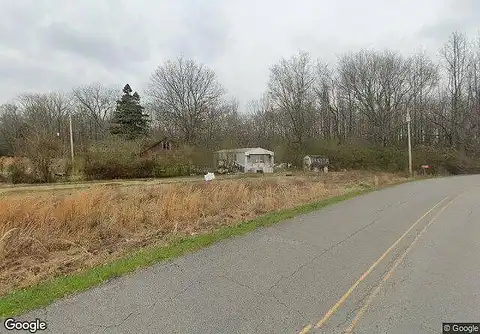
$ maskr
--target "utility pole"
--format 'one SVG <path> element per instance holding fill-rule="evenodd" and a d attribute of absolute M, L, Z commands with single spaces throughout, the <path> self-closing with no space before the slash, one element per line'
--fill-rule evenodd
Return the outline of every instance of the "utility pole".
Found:
<path fill-rule="evenodd" d="M 72 122 L 72 118 L 70 113 L 69 115 L 69 122 L 70 140 L 70 144 L 71 156 L 72 164 L 74 164 L 74 152 L 73 139 Z"/>
<path fill-rule="evenodd" d="M 412 159 L 411 140 L 411 129 L 410 125 L 411 121 L 409 110 L 407 108 L 407 113 L 406 117 L 407 127 L 408 145 L 409 164 L 409 174 L 412 178 L 413 175 L 412 168 Z"/>

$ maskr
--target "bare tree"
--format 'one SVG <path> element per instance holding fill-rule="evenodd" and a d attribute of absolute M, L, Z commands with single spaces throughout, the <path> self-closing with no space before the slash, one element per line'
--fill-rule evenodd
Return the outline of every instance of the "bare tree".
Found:
<path fill-rule="evenodd" d="M 306 142 L 312 138 L 314 126 L 315 112 L 315 94 L 314 87 L 316 78 L 314 65 L 310 58 L 309 54 L 305 52 L 300 52 L 289 59 L 283 59 L 277 64 L 271 67 L 270 79 L 268 85 L 268 92 L 274 108 L 278 110 L 278 115 L 286 134 L 286 138 L 291 147 L 300 152 L 305 149 Z"/>
<path fill-rule="evenodd" d="M 464 35 L 457 32 L 454 32 L 445 46 L 440 50 L 444 60 L 444 67 L 448 78 L 447 89 L 450 98 L 449 109 L 451 127 L 450 132 L 451 145 L 457 148 L 465 149 L 465 141 L 471 125 L 468 121 L 466 110 L 466 90 L 469 62 L 469 51 L 467 39 Z"/>
<path fill-rule="evenodd" d="M 264 95 L 263 97 L 257 100 L 249 101 L 247 105 L 248 112 L 247 115 L 249 120 L 243 131 L 246 132 L 241 136 L 244 138 L 250 137 L 251 141 L 249 146 L 260 146 L 272 149 L 281 132 L 278 126 L 282 125 L 278 121 L 277 112 L 273 107 L 272 103 L 268 97 L 268 95 Z"/>
<path fill-rule="evenodd" d="M 56 135 L 58 128 L 58 115 L 55 109 L 54 102 L 49 94 L 23 94 L 18 97 L 17 101 L 21 109 L 28 127 L 32 131 Z"/>
<path fill-rule="evenodd" d="M 114 89 L 105 86 L 97 82 L 92 84 L 78 87 L 73 89 L 72 93 L 74 102 L 76 104 L 76 108 L 80 115 L 84 116 L 85 121 L 88 123 L 89 135 L 92 139 L 97 140 L 104 138 L 108 131 L 108 120 L 112 112 L 115 108 L 117 99 L 120 93 Z"/>
<path fill-rule="evenodd" d="M 355 54 L 348 54 L 340 58 L 339 66 L 340 86 L 344 94 L 354 97 L 354 108 L 360 112 L 358 123 L 360 131 L 365 133 L 371 142 L 385 146 L 394 138 L 394 133 L 400 131 L 402 116 L 404 116 L 411 88 L 408 84 L 408 78 L 410 71 L 411 63 L 398 54 L 388 51 L 380 53 L 369 51 L 362 51 Z"/>
<path fill-rule="evenodd" d="M 316 136 L 326 139 L 332 139 L 334 138 L 340 141 L 346 139 L 347 117 L 346 110 L 339 107 L 339 100 L 337 82 L 334 72 L 325 64 L 320 61 L 319 60 L 316 67 L 317 77 L 317 81 L 314 88 L 317 100 L 317 108 L 318 116 L 315 121 L 319 122 L 315 124 Z"/>
<path fill-rule="evenodd" d="M 18 138 L 17 155 L 22 155 L 29 158 L 39 175 L 44 182 L 50 182 L 52 179 L 52 174 L 51 167 L 54 159 L 60 155 L 61 144 L 57 135 L 57 121 L 63 111 L 61 107 L 63 104 L 57 94 L 25 94 L 20 96 L 17 100 L 24 116 L 25 128 L 24 136 Z"/>
<path fill-rule="evenodd" d="M 19 141 L 20 152 L 25 156 L 29 158 L 32 164 L 40 176 L 41 181 L 46 182 L 52 182 L 53 180 L 52 166 L 54 159 L 58 157 L 60 146 L 54 135 L 46 133 L 38 132 L 32 129 L 26 138 Z"/>
<path fill-rule="evenodd" d="M 48 93 L 47 95 L 49 102 L 50 107 L 52 110 L 53 116 L 55 120 L 55 124 L 57 129 L 56 134 L 61 144 L 62 154 L 65 156 L 69 150 L 69 132 L 68 115 L 73 112 L 73 102 L 70 94 L 58 91 Z"/>
<path fill-rule="evenodd" d="M 432 122 L 436 120 L 429 107 L 433 99 L 433 95 L 439 84 L 440 77 L 438 65 L 434 64 L 427 56 L 424 52 L 419 52 L 412 57 L 412 65 L 408 79 L 411 89 L 409 109 L 411 109 L 413 141 L 419 143 L 427 143 L 432 144 L 436 128 Z M 406 136 L 406 133 L 402 133 L 402 137 Z"/>
<path fill-rule="evenodd" d="M 2 152 L 3 155 L 14 155 L 16 148 L 17 140 L 25 135 L 25 121 L 21 111 L 16 104 L 10 103 L 8 104 L 0 105 L 0 137 Z"/>
<path fill-rule="evenodd" d="M 226 100 L 220 105 L 218 109 L 211 109 L 207 130 L 208 146 L 212 149 L 218 149 L 228 147 L 235 147 L 242 144 L 242 138 L 244 138 L 240 132 L 241 129 L 244 129 L 242 117 L 239 112 L 239 101 L 233 97 L 232 99 Z"/>
<path fill-rule="evenodd" d="M 150 83 L 147 94 L 152 100 L 160 118 L 167 122 L 170 126 L 174 127 L 181 132 L 183 139 L 187 144 L 194 145 L 199 143 L 200 139 L 200 135 L 206 131 L 206 127 L 212 116 L 212 112 L 220 110 L 219 106 L 221 105 L 223 96 L 226 92 L 222 86 L 218 82 L 215 72 L 202 64 L 198 64 L 192 60 L 186 60 L 181 57 L 173 61 L 169 60 L 155 70 L 150 79 Z"/>
<path fill-rule="evenodd" d="M 470 63 L 467 82 L 467 108 L 470 115 L 471 130 L 470 137 L 472 143 L 475 147 L 475 154 L 480 153 L 480 35 L 478 35 L 472 44 L 473 51 L 470 57 Z"/>

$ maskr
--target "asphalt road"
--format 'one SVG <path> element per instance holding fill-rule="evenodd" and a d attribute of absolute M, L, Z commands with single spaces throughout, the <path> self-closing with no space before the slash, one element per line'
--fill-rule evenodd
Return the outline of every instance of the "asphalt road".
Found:
<path fill-rule="evenodd" d="M 480 322 L 480 176 L 463 176 L 408 183 L 358 197 L 241 237 L 223 241 L 210 247 L 168 263 L 160 264 L 115 280 L 81 294 L 58 302 L 46 308 L 26 314 L 18 319 L 31 320 L 38 318 L 47 322 L 51 333 L 301 333 L 441 333 L 442 322 Z"/>

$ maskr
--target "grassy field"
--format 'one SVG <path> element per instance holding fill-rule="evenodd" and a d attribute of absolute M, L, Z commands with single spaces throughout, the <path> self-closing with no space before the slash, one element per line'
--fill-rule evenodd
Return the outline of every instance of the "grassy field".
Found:
<path fill-rule="evenodd" d="M 77 181 L 61 182 L 42 184 L 16 184 L 0 183 L 0 196 L 20 192 L 33 192 L 54 191 L 82 189 L 98 186 L 126 186 L 163 184 L 193 182 L 203 182 L 203 176 L 188 176 L 186 177 L 158 178 L 154 179 L 150 178 L 146 179 L 134 179 L 122 180 L 122 179 L 103 181 Z M 247 179 L 274 178 L 280 176 L 286 175 L 286 173 L 276 173 L 272 174 L 243 174 L 221 175 L 216 175 L 216 180 L 219 181 L 237 179 Z M 293 175 L 301 175 L 304 173 L 294 172 Z"/>
<path fill-rule="evenodd" d="M 406 181 L 406 177 L 385 173 L 345 172 L 322 174 L 316 176 L 298 175 L 288 177 L 280 175 L 248 178 L 215 180 L 210 183 L 198 182 L 127 181 L 114 187 L 103 184 L 88 184 L 87 188 L 62 191 L 52 186 L 47 191 L 37 192 L 35 187 L 27 191 L 5 193 L 0 204 L 0 314 L 6 314 L 42 304 L 38 296 L 48 301 L 52 292 L 57 298 L 65 293 L 81 289 L 139 266 L 152 263 L 153 259 L 164 259 L 216 240 L 215 234 L 238 234 L 235 229 L 243 230 L 241 222 L 252 221 L 270 212 L 270 220 L 285 218 L 300 206 L 305 205 L 312 209 L 317 206 L 311 204 L 356 193 L 363 190 Z M 143 255 L 121 265 L 125 255 L 143 249 L 163 250 L 160 255 Z M 60 289 L 53 283 L 71 274 L 76 275 L 65 288 Z M 201 239 L 180 247 L 175 243 L 191 236 Z M 118 264 L 104 275 L 97 272 L 102 265 Z M 31 298 L 24 299 L 33 291 L 37 291 Z M 36 289 L 40 286 L 45 286 L 40 293 Z M 49 282 L 46 287 L 42 282 Z"/>

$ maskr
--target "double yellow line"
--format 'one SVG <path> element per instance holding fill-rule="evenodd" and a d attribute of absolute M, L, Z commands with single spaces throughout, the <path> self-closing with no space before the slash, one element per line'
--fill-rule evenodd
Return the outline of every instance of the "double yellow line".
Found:
<path fill-rule="evenodd" d="M 367 300 L 357 313 L 350 326 L 346 329 L 345 333 L 351 333 L 354 328 L 382 287 L 385 282 L 389 279 L 394 271 L 410 251 L 413 246 L 428 228 L 443 211 L 459 197 L 465 194 L 465 192 L 453 197 L 450 196 L 443 199 L 427 211 L 390 246 L 360 277 L 350 288 L 324 316 L 317 323 L 314 327 L 310 324 L 302 329 L 302 331 L 298 334 L 306 334 L 313 328 L 321 328 L 330 318 L 344 303 L 357 287 L 378 265 L 420 222 L 434 210 L 449 199 L 451 199 L 429 222 L 417 235 L 413 241 L 400 257 L 397 259 L 392 267 L 383 278 L 381 282 L 371 294 Z"/>

